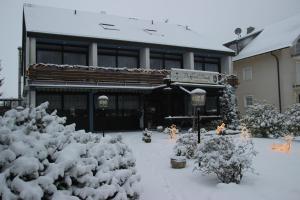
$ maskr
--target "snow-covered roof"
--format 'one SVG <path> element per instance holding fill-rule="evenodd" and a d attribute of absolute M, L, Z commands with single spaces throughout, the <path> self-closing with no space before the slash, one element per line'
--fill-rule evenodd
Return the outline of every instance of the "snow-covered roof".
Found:
<path fill-rule="evenodd" d="M 144 20 L 133 18 L 129 18 L 93 12 L 49 7 L 29 4 L 24 4 L 25 27 L 28 32 L 42 33 L 63 35 L 70 36 L 86 37 L 100 39 L 107 39 L 125 41 L 154 44 L 176 46 L 181 47 L 201 49 L 209 50 L 213 50 L 232 53 L 232 50 L 208 38 L 203 35 L 192 30 L 188 27 L 180 25 L 172 24 L 150 20 Z"/>
<path fill-rule="evenodd" d="M 261 33 L 241 51 L 238 55 L 233 58 L 233 61 L 241 60 L 242 59 L 261 54 L 288 47 L 292 46 L 294 42 L 300 34 L 300 13 L 296 15 L 265 27 Z"/>

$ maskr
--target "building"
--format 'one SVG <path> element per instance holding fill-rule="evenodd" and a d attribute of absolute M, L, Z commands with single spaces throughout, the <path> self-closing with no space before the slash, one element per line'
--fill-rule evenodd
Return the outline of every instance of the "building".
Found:
<path fill-rule="evenodd" d="M 206 108 L 201 110 L 203 115 L 219 116 L 218 98 L 223 87 L 219 82 L 220 73 L 231 74 L 232 70 L 231 56 L 235 55 L 233 51 L 202 36 L 186 26 L 166 23 L 159 23 L 152 20 L 142 20 L 134 18 L 128 18 L 99 13 L 86 12 L 78 10 L 64 9 L 25 4 L 23 22 L 23 77 L 24 87 L 23 94 L 28 106 L 34 106 L 46 101 L 50 102 L 50 110 L 57 109 L 58 113 L 67 117 L 68 123 L 76 122 L 78 129 L 82 128 L 93 131 L 108 130 L 128 130 L 161 125 L 170 119 L 180 119 L 181 123 L 192 116 L 189 91 L 195 88 L 204 88 L 207 92 L 207 99 Z M 105 111 L 98 108 L 97 99 L 99 95 L 106 95 L 109 99 L 109 106 Z"/>
<path fill-rule="evenodd" d="M 238 101 L 238 105 L 240 113 L 245 113 L 247 106 L 252 105 L 255 100 L 260 101 L 265 101 L 274 105 L 281 111 L 283 111 L 292 104 L 299 102 L 300 94 L 300 14 L 294 16 L 270 25 L 261 30 L 250 33 L 243 37 L 229 42 L 223 45 L 235 50 L 237 54 L 233 59 L 233 68 L 234 74 L 238 76 L 239 80 L 239 86 L 236 92 Z"/>

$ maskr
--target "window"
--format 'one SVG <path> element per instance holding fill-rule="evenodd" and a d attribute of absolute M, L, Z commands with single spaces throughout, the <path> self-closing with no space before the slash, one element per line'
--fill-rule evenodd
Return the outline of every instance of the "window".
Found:
<path fill-rule="evenodd" d="M 252 67 L 244 67 L 243 70 L 243 80 L 248 81 L 248 80 L 252 80 Z"/>
<path fill-rule="evenodd" d="M 172 68 L 182 68 L 182 62 L 183 64 L 182 55 L 180 54 L 174 54 L 159 52 L 150 52 L 150 68 L 153 69 L 165 69 L 169 70 Z"/>
<path fill-rule="evenodd" d="M 220 72 L 220 59 L 218 58 L 205 57 L 199 56 L 195 56 L 194 63 L 194 69 L 196 70 L 211 71 L 216 72 Z"/>
<path fill-rule="evenodd" d="M 253 96 L 251 95 L 247 95 L 249 96 L 245 96 L 244 102 L 244 106 L 247 107 L 253 105 Z"/>
<path fill-rule="evenodd" d="M 64 110 L 69 110 L 73 109 L 78 110 L 86 110 L 87 108 L 87 97 L 86 95 L 74 94 L 67 94 L 65 95 L 64 96 Z"/>
<path fill-rule="evenodd" d="M 205 107 L 207 115 L 208 114 L 217 114 L 218 110 L 218 98 L 220 97 L 216 96 L 207 96 L 206 99 L 206 103 Z"/>
<path fill-rule="evenodd" d="M 122 67 L 129 68 L 138 68 L 139 66 L 139 51 L 137 50 L 126 50 L 122 49 L 106 48 L 100 48 L 98 51 L 98 62 L 99 66 L 106 67 L 111 67 L 124 68 Z"/>
<path fill-rule="evenodd" d="M 48 101 L 49 103 L 48 109 L 52 111 L 53 110 L 62 110 L 62 96 L 59 94 L 54 94 L 48 93 L 50 94 L 42 93 L 37 93 L 36 97 L 37 105 L 41 105 L 40 104 L 45 102 Z"/>
<path fill-rule="evenodd" d="M 87 54 L 88 56 L 88 50 L 87 46 L 68 45 L 58 44 L 49 44 L 38 42 L 37 45 L 37 63 L 41 63 L 60 64 L 81 65 L 88 65 Z"/>

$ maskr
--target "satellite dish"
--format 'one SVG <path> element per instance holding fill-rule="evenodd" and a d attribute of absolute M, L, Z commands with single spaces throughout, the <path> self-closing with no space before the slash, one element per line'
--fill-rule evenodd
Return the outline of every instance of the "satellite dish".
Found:
<path fill-rule="evenodd" d="M 236 28 L 234 31 L 234 33 L 240 37 L 241 33 L 242 33 L 242 29 L 240 28 Z"/>

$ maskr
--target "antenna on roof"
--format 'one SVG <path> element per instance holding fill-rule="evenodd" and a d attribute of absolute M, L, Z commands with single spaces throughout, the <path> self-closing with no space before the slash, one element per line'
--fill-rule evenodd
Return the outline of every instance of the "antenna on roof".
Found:
<path fill-rule="evenodd" d="M 154 24 L 154 20 L 151 20 L 151 24 L 153 25 Z"/>
<path fill-rule="evenodd" d="M 75 8 L 74 13 L 75 16 L 77 14 L 77 10 Z"/>
<path fill-rule="evenodd" d="M 238 37 L 239 39 L 241 37 L 242 29 L 240 28 L 236 28 L 234 31 L 234 32 Z"/>

